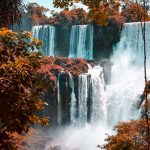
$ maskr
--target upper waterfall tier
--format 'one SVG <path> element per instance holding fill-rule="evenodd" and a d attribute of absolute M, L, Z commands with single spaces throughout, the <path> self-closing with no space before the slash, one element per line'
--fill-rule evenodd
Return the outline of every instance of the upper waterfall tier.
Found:
<path fill-rule="evenodd" d="M 78 58 L 94 59 L 93 58 L 93 26 L 89 25 L 75 25 L 73 26 L 72 27 L 70 41 L 69 57 Z"/>
<path fill-rule="evenodd" d="M 42 45 L 39 50 L 43 55 L 48 56 L 54 56 L 55 40 L 55 27 L 53 26 L 43 25 L 45 26 L 34 26 L 32 27 L 32 31 L 33 37 L 37 39 L 42 41 Z"/>
<path fill-rule="evenodd" d="M 123 53 L 125 52 L 129 54 L 132 59 L 132 63 L 136 63 L 141 66 L 142 64 L 143 66 L 143 60 L 144 50 L 143 52 L 144 46 L 143 37 L 141 28 L 141 24 L 143 26 L 140 22 L 137 22 L 133 23 L 125 23 L 123 27 L 119 44 L 117 45 L 118 53 Z M 145 32 L 146 42 L 146 46 L 147 56 L 150 56 L 150 50 L 149 52 L 150 46 L 150 22 L 146 22 L 146 27 L 145 25 L 146 30 Z"/>

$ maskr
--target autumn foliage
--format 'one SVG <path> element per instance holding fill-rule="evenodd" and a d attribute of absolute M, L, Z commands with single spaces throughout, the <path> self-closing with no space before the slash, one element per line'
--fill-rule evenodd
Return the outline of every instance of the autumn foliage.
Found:
<path fill-rule="evenodd" d="M 138 22 L 146 20 L 144 21 L 150 21 L 150 16 L 149 18 L 147 10 L 144 10 L 143 6 L 142 8 L 142 5 L 129 1 L 125 1 L 122 9 L 121 15 L 124 17 L 126 23 L 127 22 Z M 144 16 L 145 14 L 145 18 Z"/>
<path fill-rule="evenodd" d="M 66 0 L 62 1 L 58 0 L 54 0 L 54 6 L 57 7 L 64 8 L 68 7 L 76 2 L 77 3 L 79 2 L 87 6 L 89 10 L 88 17 L 88 21 L 93 22 L 93 21 L 97 23 L 97 24 L 101 26 L 105 26 L 107 25 L 109 21 L 113 21 L 119 25 L 120 26 L 125 22 L 131 22 L 148 21 L 150 20 L 148 14 L 148 7 L 146 7 L 145 11 L 144 9 L 142 5 L 143 4 L 138 4 L 135 2 L 128 0 L 115 1 L 115 0 L 108 1 L 102 0 L 79 0 L 75 1 L 71 0 Z M 144 19 L 144 15 L 145 13 L 145 17 Z"/>
<path fill-rule="evenodd" d="M 36 73 L 40 65 L 42 57 L 39 53 L 30 53 L 29 51 L 40 45 L 38 41 L 33 41 L 27 44 L 26 40 L 31 37 L 30 33 L 25 31 L 20 33 L 13 32 L 5 27 L 0 30 L 0 149 L 15 149 L 15 143 L 11 135 L 12 132 L 16 132 L 20 134 L 23 132 L 28 132 L 31 126 L 36 123 L 44 124 L 48 124 L 48 119 L 37 115 L 34 113 L 39 111 L 44 108 L 45 103 L 40 99 L 41 89 L 41 85 Z"/>
<path fill-rule="evenodd" d="M 117 131 L 116 135 L 108 136 L 108 138 L 106 140 L 107 143 L 106 144 L 102 146 L 98 146 L 98 147 L 103 148 L 109 150 L 149 150 L 148 143 L 146 139 L 147 126 L 145 120 L 137 120 L 133 121 L 127 122 L 122 122 L 120 123 L 116 126 L 115 127 L 116 133 Z"/>
<path fill-rule="evenodd" d="M 87 15 L 88 16 L 86 12 L 81 8 L 76 8 L 78 9 L 73 9 L 71 10 L 65 9 L 59 13 L 54 13 L 52 17 L 48 19 L 52 20 L 52 22 L 50 23 L 58 25 L 61 24 L 69 26 L 74 25 L 86 24 L 88 23 L 88 19 Z"/>
<path fill-rule="evenodd" d="M 76 0 L 78 1 L 68 0 L 70 1 L 66 0 L 64 1 L 54 0 L 54 2 L 53 2 L 55 7 L 57 7 L 64 8 L 69 7 L 69 6 L 74 4 L 74 2 L 76 3 L 80 2 L 88 7 L 89 11 L 88 16 L 88 21 L 92 22 L 96 22 L 98 25 L 105 26 L 108 24 L 108 20 L 113 16 L 113 20 L 116 17 L 115 21 L 119 21 L 119 22 L 123 23 L 123 18 L 122 20 L 121 15 L 118 10 L 119 10 L 120 2 L 112 0 L 111 1 L 97 0 L 82 0 L 84 1 Z"/>
<path fill-rule="evenodd" d="M 33 25 L 43 25 L 48 24 L 59 25 L 63 24 L 69 26 L 76 24 L 87 24 L 88 20 L 87 19 L 87 13 L 81 8 L 73 9 L 69 11 L 68 9 L 65 9 L 62 11 L 60 13 L 51 11 L 48 9 L 35 3 L 32 3 L 27 6 L 26 7 L 27 12 L 30 13 L 31 13 L 31 17 Z M 46 12 L 47 12 L 51 13 L 51 17 L 46 16 Z"/>
<path fill-rule="evenodd" d="M 50 12 L 50 10 L 44 7 L 39 5 L 36 3 L 31 3 L 27 5 L 25 5 L 25 9 L 27 12 L 27 13 L 31 15 L 31 18 L 33 25 L 37 25 L 48 24 L 48 17 L 46 15 L 47 12 Z"/>
<path fill-rule="evenodd" d="M 33 25 L 42 25 L 46 24 L 59 25 L 63 25 L 66 27 L 70 27 L 71 25 L 86 24 L 90 23 L 91 22 L 95 22 L 97 25 L 104 26 L 108 25 L 109 22 L 112 22 L 120 27 L 121 27 L 124 22 L 134 22 L 143 21 L 144 19 L 144 13 L 146 16 L 145 20 L 148 21 L 149 17 L 147 12 L 148 11 L 143 9 L 142 5 L 138 4 L 135 3 L 128 0 L 124 1 L 121 4 L 121 1 L 111 1 L 107 2 L 99 0 L 92 1 L 92 2 L 89 0 L 81 2 L 85 5 L 88 6 L 89 12 L 87 12 L 81 8 L 78 8 L 70 10 L 67 7 L 67 5 L 70 6 L 70 4 L 73 5 L 73 1 L 68 2 L 66 1 L 62 1 L 64 2 L 57 0 L 59 1 L 54 1 L 55 6 L 58 7 L 65 8 L 64 10 L 59 13 L 54 12 L 47 9 L 35 3 L 33 4 L 29 4 L 27 8 L 26 8 L 28 12 L 31 12 Z M 47 12 L 51 12 L 52 17 L 48 17 L 44 14 Z M 122 6 L 121 12 L 120 10 L 120 6 Z"/>
<path fill-rule="evenodd" d="M 89 72 L 88 71 L 87 61 L 83 59 L 73 58 L 57 57 L 44 57 L 41 66 L 38 71 L 39 75 L 49 80 L 49 81 L 54 83 L 53 85 L 55 86 L 57 85 L 54 85 L 56 82 L 58 74 L 63 70 L 63 71 L 70 72 L 73 76 L 77 76 L 83 73 Z"/>
<path fill-rule="evenodd" d="M 20 23 L 21 21 L 22 14 L 21 16 L 22 8 L 22 4 L 23 0 L 1 0 L 0 3 L 0 27 L 6 27 L 11 26 L 15 23 Z"/>
<path fill-rule="evenodd" d="M 99 6 L 93 8 L 93 6 L 91 9 L 89 13 L 89 16 L 90 20 L 95 22 L 99 25 L 104 26 L 106 26 L 110 20 L 114 21 L 117 25 L 117 23 L 121 25 L 122 23 L 123 25 L 124 20 L 122 16 L 121 15 L 118 10 L 120 5 L 120 3 L 118 2 L 114 2 L 110 5 L 109 3 L 105 2 L 106 3 L 102 3 L 98 5 Z"/>

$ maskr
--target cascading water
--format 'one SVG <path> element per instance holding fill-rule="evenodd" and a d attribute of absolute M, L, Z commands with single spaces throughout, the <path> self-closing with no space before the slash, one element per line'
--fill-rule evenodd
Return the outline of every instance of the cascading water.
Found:
<path fill-rule="evenodd" d="M 60 74 L 61 76 L 60 72 L 58 75 L 57 86 L 57 119 L 58 125 L 61 125 L 62 123 L 62 105 L 61 101 L 60 88 Z"/>
<path fill-rule="evenodd" d="M 82 125 L 87 122 L 87 106 L 88 90 L 88 84 L 87 75 L 80 75 L 78 81 L 78 85 L 79 85 L 78 89 L 79 93 L 78 91 L 79 95 L 78 94 L 79 103 L 79 116 L 78 120 L 80 121 L 77 123 Z"/>
<path fill-rule="evenodd" d="M 143 66 L 143 54 L 144 56 L 143 48 L 144 44 L 143 40 L 141 27 L 141 23 L 137 22 L 139 23 L 128 23 L 124 24 L 124 26 L 121 35 L 121 39 L 119 43 L 115 49 L 115 52 L 117 48 L 117 53 L 112 57 L 119 57 L 116 55 L 118 55 L 123 52 L 125 56 L 126 55 L 127 56 L 126 61 L 129 61 L 125 63 L 123 63 L 128 65 L 130 63 L 134 65 L 132 66 L 136 66 L 139 67 Z M 150 56 L 150 50 L 149 52 L 150 44 L 150 26 L 150 22 L 147 22 L 146 25 L 146 42 L 147 56 Z"/>
<path fill-rule="evenodd" d="M 42 41 L 42 45 L 39 50 L 43 55 L 48 56 L 54 56 L 55 40 L 55 27 L 53 26 L 43 25 L 45 26 L 34 26 L 32 27 L 32 31 L 33 37 L 37 39 Z"/>
<path fill-rule="evenodd" d="M 91 74 L 91 85 L 92 89 L 91 96 L 92 102 L 92 106 L 91 119 L 92 123 L 95 123 L 101 121 L 101 122 L 105 122 L 107 117 L 106 106 L 107 98 L 105 90 L 105 85 L 104 81 L 103 72 L 102 68 L 100 66 L 96 66 L 92 69 L 89 69 L 89 73 Z"/>
<path fill-rule="evenodd" d="M 73 26 L 72 27 L 70 41 L 69 57 L 72 58 L 80 58 L 93 59 L 93 26 L 91 25 L 75 25 Z"/>
<path fill-rule="evenodd" d="M 121 35 L 121 39 L 117 46 L 114 49 L 114 53 L 111 59 L 112 63 L 113 61 L 111 85 L 110 84 L 107 88 L 107 94 L 109 98 L 107 109 L 108 118 L 107 122 L 111 127 L 116 124 L 117 124 L 118 121 L 127 121 L 131 119 L 137 119 L 139 116 L 137 108 L 137 104 L 144 89 L 144 69 L 143 65 L 144 59 L 143 55 L 144 53 L 143 48 L 143 44 L 141 27 L 141 23 L 128 23 L 123 26 L 122 34 Z M 150 37 L 147 35 L 150 35 L 150 22 L 146 23 L 146 42 L 147 56 L 149 59 L 150 53 L 149 54 L 150 43 Z M 149 76 L 149 68 L 147 72 Z M 148 61 L 148 65 L 149 67 L 149 63 Z"/>
<path fill-rule="evenodd" d="M 93 69 L 91 68 L 88 73 L 79 75 L 78 80 L 78 108 L 77 105 L 77 100 L 75 97 L 75 95 L 74 90 L 73 90 L 72 91 L 71 98 L 71 108 L 70 106 L 71 122 L 76 126 L 84 126 L 87 122 L 91 122 L 94 123 L 99 121 L 97 120 L 103 120 L 102 118 L 106 119 L 106 111 L 105 113 L 106 101 L 107 99 L 105 94 L 104 87 L 105 86 L 104 81 L 102 68 L 99 66 L 95 66 Z M 72 89 L 74 87 L 73 80 L 71 74 L 70 75 L 70 84 Z M 77 114 L 78 112 L 78 116 Z"/>
<path fill-rule="evenodd" d="M 70 119 L 72 124 L 75 124 L 76 122 L 76 115 L 77 111 L 76 104 L 76 99 L 74 89 L 74 81 L 73 77 L 71 73 L 69 73 L 69 83 L 72 90 L 71 93 L 71 101 L 70 112 L 70 116 L 71 118 Z"/>
<path fill-rule="evenodd" d="M 54 56 L 55 42 L 55 27 L 51 26 L 48 26 L 49 30 L 49 54 L 47 55 L 51 56 Z"/>
<path fill-rule="evenodd" d="M 71 106 L 75 107 L 75 101 L 78 101 L 79 105 L 77 109 L 79 109 L 79 114 L 77 120 L 79 120 L 78 124 L 74 127 L 67 128 L 64 132 L 63 136 L 60 136 L 60 138 L 65 139 L 62 144 L 67 146 L 68 150 L 76 149 L 81 150 L 97 150 L 97 144 L 104 144 L 105 133 L 112 133 L 112 127 L 120 121 L 128 121 L 131 119 L 139 119 L 139 112 L 137 108 L 138 103 L 140 100 L 140 96 L 143 92 L 144 86 L 144 79 L 143 56 L 143 44 L 141 30 L 141 23 L 130 23 L 124 25 L 122 30 L 120 42 L 114 47 L 114 51 L 111 58 L 111 62 L 113 63 L 111 81 L 109 85 L 105 85 L 103 75 L 103 69 L 99 66 L 92 68 L 90 68 L 88 74 L 83 74 L 79 76 L 78 89 L 79 91 L 78 96 L 78 100 L 74 99 L 71 99 Z M 149 21 L 146 25 L 146 39 L 147 57 L 150 58 L 150 51 L 149 53 L 150 45 L 150 24 Z M 149 77 L 150 75 L 150 63 L 148 60 L 148 64 L 147 71 Z M 90 122 L 87 123 L 88 119 L 88 114 L 90 108 Z M 88 101 L 89 96 L 91 103 L 89 108 Z M 80 123 L 84 123 L 86 126 L 80 126 Z M 70 110 L 76 111 L 76 108 Z"/>

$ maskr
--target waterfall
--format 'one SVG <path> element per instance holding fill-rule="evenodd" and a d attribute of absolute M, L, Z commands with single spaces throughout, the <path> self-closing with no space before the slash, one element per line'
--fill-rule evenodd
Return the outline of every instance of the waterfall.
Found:
<path fill-rule="evenodd" d="M 91 25 L 75 25 L 73 26 L 72 27 L 70 41 L 69 57 L 74 58 L 80 58 L 93 59 L 93 26 Z"/>
<path fill-rule="evenodd" d="M 141 27 L 141 23 L 128 23 L 124 24 L 121 36 L 120 42 L 114 48 L 114 53 L 112 57 L 111 56 L 111 61 L 113 62 L 111 83 L 107 88 L 107 93 L 109 101 L 108 100 L 107 109 L 107 122 L 111 127 L 117 124 L 119 120 L 120 121 L 127 121 L 133 119 L 137 119 L 139 116 L 139 112 L 137 109 L 138 102 L 140 101 L 140 95 L 142 95 L 144 88 L 144 59 L 143 55 L 144 53 L 143 48 L 143 44 Z M 150 47 L 150 22 L 146 22 L 146 44 L 147 56 L 149 59 L 150 55 L 149 49 Z M 149 67 L 149 62 L 148 60 L 147 72 L 149 78 L 150 72 Z"/>
<path fill-rule="evenodd" d="M 55 41 L 54 42 L 55 38 L 55 27 L 51 26 L 48 26 L 49 30 L 49 54 L 47 55 L 51 56 L 55 56 L 54 55 Z"/>
<path fill-rule="evenodd" d="M 36 39 L 39 39 L 40 41 L 39 36 L 39 31 L 41 30 L 41 26 L 33 26 L 31 31 L 32 35 L 32 38 L 30 40 L 31 43 L 34 38 Z M 41 48 L 37 49 L 35 46 L 34 51 L 39 52 L 37 51 L 41 51 L 39 49 Z"/>
<path fill-rule="evenodd" d="M 140 113 L 137 106 L 141 100 L 140 97 L 142 95 L 144 88 L 144 78 L 143 55 L 143 45 L 141 27 L 141 23 L 128 23 L 123 26 L 120 40 L 117 45 L 115 45 L 113 49 L 113 53 L 110 59 L 113 65 L 111 75 L 111 80 L 107 86 L 104 81 L 103 68 L 99 66 L 95 66 L 94 68 L 89 67 L 89 71 L 85 74 L 81 74 L 78 78 L 78 92 L 77 99 L 74 99 L 74 96 L 71 96 L 71 110 L 72 120 L 77 121 L 76 128 L 71 127 L 66 129 L 60 137 L 65 140 L 62 146 L 66 145 L 68 149 L 93 150 L 97 150 L 96 144 L 105 144 L 104 140 L 106 137 L 105 133 L 111 134 L 115 134 L 112 129 L 116 125 L 121 121 L 129 121 L 133 119 L 139 119 Z M 85 26 L 73 26 L 72 28 L 70 50 L 70 57 L 79 57 L 78 50 L 79 45 L 82 52 L 82 47 L 79 43 L 78 38 L 84 43 L 84 34 L 80 35 L 81 31 L 81 28 L 86 28 Z M 150 74 L 150 34 L 150 22 L 146 22 L 146 46 L 148 62 L 147 63 L 147 75 L 149 80 Z M 73 90 L 73 79 L 70 78 L 70 84 Z M 75 119 L 74 115 L 78 110 L 78 114 Z M 78 105 L 76 108 L 75 105 L 78 101 Z M 85 33 L 85 31 L 82 29 L 82 33 Z M 83 37 L 82 41 L 79 37 Z"/>
<path fill-rule="evenodd" d="M 106 97 L 105 87 L 103 71 L 101 67 L 100 66 L 96 66 L 92 69 L 89 69 L 89 73 L 91 73 L 91 84 L 92 90 L 91 94 L 92 104 L 91 121 L 93 123 L 101 121 L 101 122 L 105 122 L 106 120 L 107 114 L 106 109 L 107 95 Z"/>
<path fill-rule="evenodd" d="M 55 27 L 53 26 L 43 25 L 45 26 L 34 26 L 32 27 L 32 31 L 33 37 L 37 39 L 42 41 L 42 45 L 39 50 L 43 55 L 48 56 L 54 56 L 55 42 Z"/>
<path fill-rule="evenodd" d="M 81 75 L 80 74 L 78 81 L 78 86 L 79 84 L 78 90 L 79 96 L 78 94 L 79 104 L 79 124 L 81 124 L 81 125 L 87 122 L 87 104 L 88 90 L 87 75 L 83 75 L 85 74 Z"/>
<path fill-rule="evenodd" d="M 105 85 L 104 81 L 103 72 L 102 68 L 99 66 L 95 66 L 94 68 L 90 68 L 88 73 L 79 75 L 78 80 L 78 109 L 76 105 L 77 101 L 74 94 L 74 91 L 72 91 L 71 102 L 71 109 L 70 107 L 71 113 L 71 119 L 73 124 L 77 126 L 82 126 L 89 122 L 93 123 L 97 123 L 101 120 L 106 120 L 106 105 L 107 97 L 105 93 Z M 70 76 L 71 87 L 74 87 L 73 81 L 71 75 Z M 78 117 L 75 117 L 75 114 L 77 114 L 77 108 L 78 110 Z"/>
<path fill-rule="evenodd" d="M 76 123 L 76 116 L 77 112 L 76 103 L 76 99 L 74 89 L 74 81 L 73 77 L 71 73 L 69 73 L 69 83 L 72 90 L 71 93 L 71 102 L 70 111 L 71 123 L 74 124 Z"/>
<path fill-rule="evenodd" d="M 116 51 L 113 57 L 118 57 L 118 55 L 122 53 L 126 56 L 125 61 L 129 61 L 125 63 L 126 65 L 135 63 L 134 64 L 134 66 L 140 67 L 143 66 L 143 59 L 144 51 L 143 53 L 144 44 L 142 35 L 141 24 L 142 23 L 138 22 L 136 23 L 125 23 L 123 27 L 122 34 L 121 32 L 121 37 L 120 41 L 114 49 L 114 51 Z M 147 56 L 150 57 L 150 50 L 149 52 L 150 44 L 150 26 L 150 22 L 146 22 L 146 32 L 145 30 L 146 38 L 146 42 Z"/>
<path fill-rule="evenodd" d="M 61 98 L 60 91 L 60 73 L 58 74 L 57 87 L 57 119 L 58 125 L 61 125 L 62 123 L 62 110 L 61 112 L 62 108 Z"/>

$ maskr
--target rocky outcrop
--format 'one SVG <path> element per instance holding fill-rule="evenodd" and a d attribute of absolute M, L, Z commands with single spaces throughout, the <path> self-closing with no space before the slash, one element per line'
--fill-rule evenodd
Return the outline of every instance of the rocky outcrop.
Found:
<path fill-rule="evenodd" d="M 102 26 L 104 27 L 100 26 L 94 25 L 94 46 L 93 50 L 94 54 L 94 58 L 97 62 L 98 61 L 102 59 L 107 59 L 111 56 L 113 49 L 113 45 L 114 45 L 120 40 L 120 36 L 121 30 L 118 26 L 118 25 L 112 22 L 108 22 L 110 23 L 106 26 Z"/>
<path fill-rule="evenodd" d="M 56 39 L 58 39 L 54 41 L 56 42 L 55 49 L 55 55 L 58 56 L 68 57 L 69 53 L 70 41 L 69 42 L 71 33 L 71 27 L 67 27 L 60 25 L 55 26 L 56 28 Z"/>
<path fill-rule="evenodd" d="M 60 78 L 59 80 L 59 84 L 60 86 L 59 91 L 61 99 L 61 113 L 62 119 L 61 124 L 64 125 L 69 123 L 70 122 L 69 118 L 69 110 L 70 106 L 71 94 L 72 89 L 70 88 L 69 79 L 69 74 L 67 73 L 71 73 L 73 76 L 76 84 L 75 85 L 75 89 L 78 89 L 78 83 L 77 85 L 78 79 L 78 75 L 82 74 L 83 73 L 87 73 L 88 70 L 87 61 L 83 59 L 73 59 L 61 57 L 45 57 L 43 62 L 42 63 L 41 67 L 38 72 L 39 74 L 39 76 L 47 86 L 45 91 L 43 91 L 42 98 L 44 101 L 48 103 L 48 104 L 41 114 L 50 118 L 50 124 L 51 126 L 58 125 L 58 94 L 58 88 L 57 86 L 58 78 Z"/>
<path fill-rule="evenodd" d="M 105 59 L 101 61 L 100 62 L 100 66 L 103 67 L 103 71 L 104 75 L 105 84 L 109 84 L 111 80 L 111 69 L 113 64 L 112 61 L 111 63 L 109 59 Z"/>
<path fill-rule="evenodd" d="M 145 108 L 146 102 L 146 90 L 147 92 L 147 109 L 149 117 L 150 117 L 150 79 L 148 82 L 147 80 L 146 86 L 142 95 L 141 96 L 141 101 L 139 102 L 137 107 L 140 109 L 141 109 L 141 114 L 144 119 L 145 116 L 145 110 L 146 106 Z"/>

